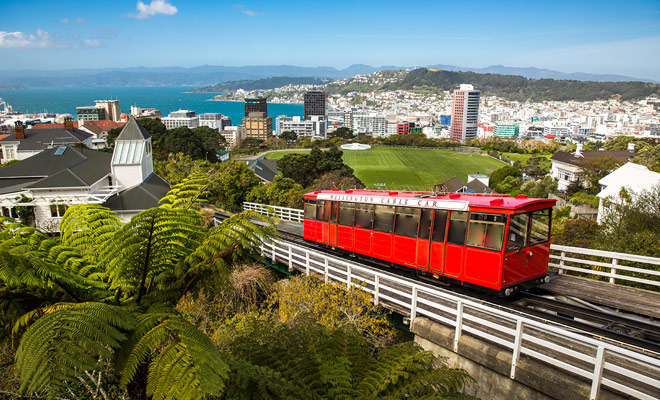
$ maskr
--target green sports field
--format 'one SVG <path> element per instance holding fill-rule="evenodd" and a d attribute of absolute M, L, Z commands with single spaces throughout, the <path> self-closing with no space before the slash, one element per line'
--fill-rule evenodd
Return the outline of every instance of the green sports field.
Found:
<path fill-rule="evenodd" d="M 435 184 L 441 183 L 454 176 L 467 180 L 467 174 L 489 174 L 506 164 L 486 156 L 464 154 L 445 150 L 425 149 L 416 149 L 378 146 L 369 150 L 359 151 L 344 150 L 344 162 L 355 170 L 355 174 L 368 188 L 375 188 L 374 184 L 386 184 L 380 188 L 389 189 L 428 190 Z M 279 159 L 290 152 L 273 152 L 265 156 L 270 159 Z"/>

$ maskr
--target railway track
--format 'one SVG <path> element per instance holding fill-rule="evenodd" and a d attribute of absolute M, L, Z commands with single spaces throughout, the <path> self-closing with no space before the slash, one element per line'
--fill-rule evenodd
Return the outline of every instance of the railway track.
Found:
<path fill-rule="evenodd" d="M 503 310 L 570 327 L 583 332 L 588 332 L 592 337 L 622 344 L 660 354 L 660 324 L 629 317 L 588 304 L 588 300 L 548 298 L 532 291 L 519 293 L 511 298 L 500 298 L 467 287 L 439 285 L 437 281 L 422 278 L 422 283 L 436 289 L 445 290 L 468 299 L 493 306 Z M 324 246 L 311 244 L 303 240 L 301 236 L 290 232 L 280 231 L 282 239 L 334 256 L 361 263 L 377 268 L 384 269 L 401 277 L 413 280 L 419 284 L 421 279 L 411 270 L 405 270 L 378 263 L 362 257 L 357 258 L 331 250 Z M 216 213 L 216 218 L 220 220 L 227 218 L 226 214 Z"/>

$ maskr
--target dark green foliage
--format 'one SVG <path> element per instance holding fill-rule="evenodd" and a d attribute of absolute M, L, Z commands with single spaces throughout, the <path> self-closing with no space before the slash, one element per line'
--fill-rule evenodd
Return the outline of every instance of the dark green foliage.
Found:
<path fill-rule="evenodd" d="M 489 186 L 494 189 L 500 193 L 508 193 L 508 191 L 501 191 L 497 189 L 497 186 L 504 182 L 507 177 L 518 178 L 522 178 L 522 173 L 518 167 L 510 166 L 505 166 L 491 173 L 489 180 Z"/>
<path fill-rule="evenodd" d="M 424 87 L 439 88 L 446 91 L 450 91 L 458 87 L 461 83 L 469 82 L 484 93 L 512 100 L 548 101 L 546 100 L 561 101 L 572 100 L 583 101 L 604 100 L 615 98 L 626 101 L 644 98 L 651 96 L 660 96 L 660 85 L 642 82 L 600 82 L 565 80 L 539 79 L 530 79 L 520 76 L 437 70 L 431 70 L 424 68 L 419 68 L 408 73 L 402 80 L 385 84 L 381 89 L 386 90 L 411 90 L 417 87 Z"/>
<path fill-rule="evenodd" d="M 328 135 L 331 137 L 336 137 L 342 139 L 351 139 L 354 137 L 354 133 L 352 129 L 345 127 L 342 127 L 338 128 L 330 134 Z"/>
<path fill-rule="evenodd" d="M 302 208 L 304 191 L 301 185 L 297 184 L 291 179 L 279 175 L 274 178 L 274 181 L 265 185 L 254 186 L 246 198 L 247 201 L 252 202 L 292 208 Z"/>
<path fill-rule="evenodd" d="M 297 135 L 295 132 L 291 131 L 283 131 L 279 136 L 279 138 L 284 140 L 288 142 L 286 143 L 295 143 L 297 140 Z"/>
<path fill-rule="evenodd" d="M 562 245 L 585 248 L 594 248 L 599 247 L 599 243 L 603 230 L 603 229 L 596 221 L 584 219 L 567 220 L 561 230 L 558 234 L 553 235 L 552 242 L 555 244 Z M 557 217 L 553 215 L 553 220 Z"/>
<path fill-rule="evenodd" d="M 329 172 L 336 172 L 342 176 L 349 177 L 353 177 L 353 169 L 346 165 L 342 159 L 343 152 L 334 144 L 326 151 L 321 151 L 319 147 L 314 147 L 309 154 L 289 154 L 277 161 L 278 169 L 284 177 L 289 178 L 305 187 L 309 187 L 316 179 Z"/>
<path fill-rule="evenodd" d="M 550 160 L 544 157 L 532 157 L 527 160 L 526 164 L 522 168 L 522 172 L 531 177 L 536 178 L 544 176 L 550 171 L 552 164 Z"/>
<path fill-rule="evenodd" d="M 142 118 L 138 119 L 138 123 L 149 133 L 152 138 L 153 144 L 167 132 L 166 126 L 162 123 L 160 119 L 156 118 Z M 114 128 L 108 131 L 106 140 L 107 140 L 108 145 L 112 146 L 124 127 L 120 127 L 118 128 Z"/>

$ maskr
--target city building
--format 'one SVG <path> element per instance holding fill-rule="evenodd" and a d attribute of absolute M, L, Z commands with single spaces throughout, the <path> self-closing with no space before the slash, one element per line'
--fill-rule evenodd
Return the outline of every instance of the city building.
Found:
<path fill-rule="evenodd" d="M 168 130 L 176 128 L 185 126 L 192 129 L 198 127 L 200 124 L 200 119 L 196 115 L 195 111 L 185 110 L 179 110 L 170 113 L 168 117 L 161 118 L 161 120 L 165 125 Z"/>
<path fill-rule="evenodd" d="M 76 107 L 77 117 L 78 120 L 107 120 L 117 122 L 122 121 L 122 115 L 118 100 L 96 100 L 94 106 L 86 106 Z"/>
<path fill-rule="evenodd" d="M 264 97 L 256 97 L 252 98 L 245 98 L 245 117 L 248 117 L 250 113 L 256 112 L 261 113 L 267 114 L 267 99 Z"/>
<path fill-rule="evenodd" d="M 352 122 L 350 127 L 352 128 L 357 135 L 367 135 L 375 137 L 382 136 L 387 134 L 387 125 L 385 117 L 376 113 L 371 113 L 358 112 L 354 113 L 351 113 L 351 118 Z"/>
<path fill-rule="evenodd" d="M 224 116 L 220 113 L 203 113 L 198 115 L 199 119 L 199 126 L 206 126 L 211 128 L 215 130 L 223 130 L 223 120 Z"/>
<path fill-rule="evenodd" d="M 162 118 L 162 115 L 161 111 L 155 108 L 146 108 L 135 106 L 131 106 L 130 111 L 130 115 L 131 115 L 137 118 Z"/>
<path fill-rule="evenodd" d="M 327 110 L 327 97 L 325 92 L 321 91 L 309 91 L 304 94 L 304 119 L 306 120 L 313 116 L 318 116 L 322 117 L 327 120 L 328 115 Z"/>
<path fill-rule="evenodd" d="M 520 127 L 520 123 L 505 123 L 495 122 L 493 132 L 494 136 L 508 138 L 519 137 Z"/>
<path fill-rule="evenodd" d="M 250 112 L 249 115 L 243 118 L 243 125 L 245 129 L 246 138 L 259 139 L 264 140 L 272 136 L 273 128 L 273 124 L 272 117 L 267 116 L 265 112 Z M 247 99 L 246 101 L 246 107 L 247 105 Z"/>
<path fill-rule="evenodd" d="M 118 122 L 122 121 L 122 115 L 118 100 L 95 100 L 95 106 L 104 109 L 106 114 L 106 119 L 111 121 Z"/>
<path fill-rule="evenodd" d="M 559 139 L 564 139 L 570 137 L 572 131 L 566 126 L 545 126 L 543 132 L 543 133 L 546 138 L 549 134 Z"/>
<path fill-rule="evenodd" d="M 452 140 L 462 141 L 477 138 L 480 91 L 474 89 L 473 85 L 461 84 L 459 89 L 453 90 L 453 96 L 450 134 Z"/>
<path fill-rule="evenodd" d="M 93 106 L 84 106 L 80 107 L 76 107 L 77 119 L 84 121 L 91 121 L 106 120 L 106 113 L 104 108 L 97 107 Z"/>
<path fill-rule="evenodd" d="M 278 120 L 276 125 L 279 125 L 279 130 L 278 137 L 282 132 L 286 132 L 290 131 L 295 133 L 299 137 L 310 137 L 310 138 L 314 136 L 314 123 L 310 121 L 303 120 L 300 116 L 289 117 L 281 116 L 276 119 Z"/>
<path fill-rule="evenodd" d="M 31 207 L 33 216 L 24 222 L 48 232 L 57 232 L 62 217 L 68 207 L 74 204 L 100 204 L 115 211 L 123 221 L 127 221 L 138 212 L 157 206 L 158 201 L 170 190 L 168 183 L 153 172 L 153 162 L 151 154 L 151 137 L 132 117 L 117 138 L 114 153 L 102 152 L 65 145 L 44 150 L 29 158 L 0 169 L 0 206 L 11 216 L 17 217 L 16 207 Z"/>
<path fill-rule="evenodd" d="M 451 115 L 440 115 L 440 125 L 445 126 L 450 126 L 451 124 Z"/>
<path fill-rule="evenodd" d="M 63 128 L 55 128 L 25 129 L 21 121 L 17 121 L 15 125 L 14 131 L 10 133 L 0 140 L 2 163 L 14 160 L 23 160 L 42 152 L 43 150 L 80 143 L 89 148 L 93 148 L 93 141 L 94 135 L 88 132 L 75 128 L 73 120 L 69 119 L 65 121 Z"/>
<path fill-rule="evenodd" d="M 245 128 L 242 124 L 237 126 L 227 126 L 218 133 L 222 134 L 225 139 L 227 148 L 231 149 L 240 144 L 240 142 L 246 138 Z"/>

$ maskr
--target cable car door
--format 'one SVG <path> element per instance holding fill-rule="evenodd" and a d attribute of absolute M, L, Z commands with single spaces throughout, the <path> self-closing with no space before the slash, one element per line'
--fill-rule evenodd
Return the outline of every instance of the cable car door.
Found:
<path fill-rule="evenodd" d="M 328 244 L 333 247 L 337 247 L 337 219 L 339 202 L 331 201 L 326 201 L 326 209 L 328 209 L 329 214 L 327 227 L 328 231 L 327 236 L 328 240 Z"/>

